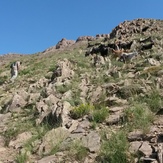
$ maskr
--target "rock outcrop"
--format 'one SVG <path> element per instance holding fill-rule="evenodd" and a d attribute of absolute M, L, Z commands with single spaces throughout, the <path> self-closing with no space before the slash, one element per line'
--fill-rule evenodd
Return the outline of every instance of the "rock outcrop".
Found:
<path fill-rule="evenodd" d="M 163 74 L 162 70 L 163 64 L 163 39 L 162 32 L 163 22 L 160 20 L 144 19 L 138 19 L 131 21 L 125 21 L 114 28 L 110 34 L 105 34 L 93 36 L 81 36 L 75 41 L 63 39 L 55 46 L 37 55 L 29 56 L 16 56 L 20 59 L 24 61 L 26 68 L 22 69 L 15 83 L 9 83 L 4 76 L 9 75 L 8 66 L 12 58 L 4 57 L 0 63 L 3 72 L 0 71 L 0 90 L 0 162 L 5 163 L 19 161 L 20 158 L 24 162 L 36 162 L 40 163 L 47 162 L 86 162 L 90 163 L 99 162 L 111 162 L 115 155 L 121 154 L 129 162 L 137 163 L 142 162 L 160 163 L 163 162 L 163 133 L 162 129 L 163 123 L 162 116 L 163 100 L 162 102 Z M 135 51 L 139 54 L 132 58 L 119 58 L 114 56 L 118 48 L 123 51 L 117 55 L 125 54 L 129 56 Z M 123 148 L 123 152 L 118 150 Z M 124 59 L 122 63 L 121 59 Z"/>

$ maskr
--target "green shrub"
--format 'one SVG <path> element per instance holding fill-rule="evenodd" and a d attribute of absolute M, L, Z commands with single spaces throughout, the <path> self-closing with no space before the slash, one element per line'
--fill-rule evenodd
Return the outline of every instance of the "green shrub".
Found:
<path fill-rule="evenodd" d="M 80 161 L 84 161 L 84 160 L 88 154 L 88 149 L 81 144 L 81 142 L 76 140 L 77 141 L 72 142 L 69 147 L 68 152 L 69 150 L 68 155 L 68 157 L 72 157 L 69 159 L 73 160 L 76 159 L 74 160 Z"/>
<path fill-rule="evenodd" d="M 131 131 L 135 129 L 142 129 L 144 133 L 148 132 L 150 126 L 152 122 L 154 117 L 152 113 L 147 107 L 146 105 L 142 104 L 141 104 L 137 103 L 139 104 L 134 104 L 134 105 L 130 107 L 125 109 L 124 114 L 124 120 L 126 124 L 128 129 Z"/>
<path fill-rule="evenodd" d="M 132 85 L 125 86 L 121 88 L 118 92 L 118 95 L 122 98 L 127 99 L 132 96 L 135 95 L 140 94 L 138 93 L 142 93 L 141 85 L 137 84 L 130 84 Z"/>
<path fill-rule="evenodd" d="M 76 150 L 75 157 L 76 160 L 82 161 L 88 154 L 88 150 L 84 147 L 80 145 L 76 146 L 75 145 Z"/>
<path fill-rule="evenodd" d="M 76 98 L 71 97 L 73 98 L 71 99 L 66 99 L 66 101 L 70 103 L 72 107 L 73 106 L 74 107 L 80 105 L 82 102 L 79 96 L 76 96 Z"/>
<path fill-rule="evenodd" d="M 105 107 L 101 107 L 101 108 L 93 110 L 92 115 L 92 120 L 97 123 L 101 123 L 101 122 L 105 121 L 106 117 L 107 119 L 108 113 L 109 113 L 107 108 Z"/>
<path fill-rule="evenodd" d="M 69 90 L 70 88 L 70 86 L 66 85 L 59 85 L 61 86 L 56 86 L 56 91 L 59 93 L 63 94 Z"/>
<path fill-rule="evenodd" d="M 72 110 L 71 111 L 71 117 L 75 119 L 81 118 L 85 115 L 89 115 L 91 121 L 95 123 L 94 124 L 103 122 L 104 120 L 105 122 L 106 116 L 107 118 L 109 111 L 108 113 L 108 108 L 107 108 L 103 106 L 94 106 L 90 104 L 83 104 L 79 105 L 78 107 L 76 107 Z"/>
<path fill-rule="evenodd" d="M 76 107 L 72 110 L 71 109 L 71 113 L 70 113 L 72 118 L 77 119 L 83 117 L 85 115 L 89 114 L 91 110 L 92 112 L 94 110 L 94 106 L 89 104 L 82 104 Z"/>
<path fill-rule="evenodd" d="M 152 91 L 151 93 L 144 98 L 144 100 L 147 104 L 148 106 L 151 110 L 151 111 L 155 113 L 160 110 L 161 107 L 162 109 L 163 104 L 162 97 L 160 96 L 158 91 Z"/>
<path fill-rule="evenodd" d="M 90 128 L 94 130 L 96 129 L 97 125 L 98 124 L 94 121 L 92 121 Z"/>
<path fill-rule="evenodd" d="M 102 145 L 101 150 L 100 156 L 101 160 L 100 162 L 104 162 L 105 163 L 105 162 L 116 163 L 129 163 L 128 156 L 128 152 L 129 144 L 127 140 L 125 132 L 121 131 L 116 132 L 118 133 L 112 133 L 112 134 L 109 140 L 104 140 Z"/>
<path fill-rule="evenodd" d="M 16 163 L 24 163 L 28 161 L 28 156 L 26 152 L 22 153 L 20 153 L 20 154 L 16 156 L 16 161 L 15 159 Z"/>

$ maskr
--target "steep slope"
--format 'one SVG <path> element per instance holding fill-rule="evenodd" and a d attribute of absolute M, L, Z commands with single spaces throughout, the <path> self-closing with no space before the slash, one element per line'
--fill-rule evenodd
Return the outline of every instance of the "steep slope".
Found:
<path fill-rule="evenodd" d="M 137 19 L 132 21 L 125 21 L 114 28 L 110 34 L 98 35 L 96 37 L 88 36 L 79 37 L 76 41 L 62 39 L 56 46 L 49 48 L 42 52 L 31 55 L 8 55 L 0 57 L 0 107 L 1 111 L 0 118 L 0 161 L 5 162 L 50 162 L 108 162 L 115 163 L 119 162 L 123 163 L 144 162 L 162 162 L 162 144 L 163 140 L 162 133 L 163 120 L 162 122 L 163 95 L 162 91 L 163 85 L 163 20 L 141 19 Z M 10 69 L 9 71 L 10 63 L 14 60 L 19 60 L 24 63 L 17 79 L 14 83 L 9 83 Z M 120 59 L 115 51 L 117 47 L 122 51 Z M 133 58 L 128 56 L 136 52 Z"/>

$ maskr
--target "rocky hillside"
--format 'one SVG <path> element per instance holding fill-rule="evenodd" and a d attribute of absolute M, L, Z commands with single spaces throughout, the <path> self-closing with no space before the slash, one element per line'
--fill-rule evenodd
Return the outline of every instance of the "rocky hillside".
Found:
<path fill-rule="evenodd" d="M 0 162 L 5 163 L 33 163 L 73 163 L 108 163 L 163 163 L 163 89 L 163 20 L 143 19 L 137 19 L 132 21 L 125 21 L 114 28 L 110 34 L 97 34 L 96 37 L 90 36 L 81 36 L 76 41 L 63 39 L 56 45 L 36 54 L 28 55 L 9 54 L 0 57 L 0 158 Z M 15 83 L 10 83 L 10 63 L 19 59 L 23 64 Z"/>

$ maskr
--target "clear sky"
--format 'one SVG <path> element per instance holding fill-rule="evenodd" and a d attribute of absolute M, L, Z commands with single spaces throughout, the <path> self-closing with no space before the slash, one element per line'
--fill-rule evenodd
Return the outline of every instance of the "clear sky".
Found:
<path fill-rule="evenodd" d="M 146 18 L 163 19 L 163 0 L 0 0 L 0 54 L 14 53 L 29 54 L 40 52 L 50 47 L 55 45 L 63 38 L 70 40 L 76 40 L 80 36 L 94 36 L 97 34 L 105 34 L 110 33 L 112 29 L 120 23 L 126 20 L 131 20 L 139 18 Z"/>

